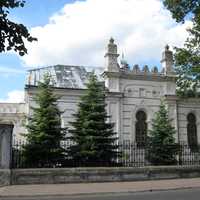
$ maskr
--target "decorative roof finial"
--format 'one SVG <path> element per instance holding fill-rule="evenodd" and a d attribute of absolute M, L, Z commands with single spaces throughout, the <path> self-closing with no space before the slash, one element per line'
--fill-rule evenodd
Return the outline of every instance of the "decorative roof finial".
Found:
<path fill-rule="evenodd" d="M 165 51 L 169 51 L 169 46 L 168 43 L 165 47 Z"/>
<path fill-rule="evenodd" d="M 124 52 L 122 52 L 122 60 L 124 60 L 124 59 L 125 55 L 124 57 Z"/>
<path fill-rule="evenodd" d="M 149 69 L 147 65 L 145 65 L 142 70 L 144 73 L 148 73 L 149 71 Z"/>
<path fill-rule="evenodd" d="M 129 66 L 126 60 L 125 59 L 124 52 L 122 52 L 122 57 L 120 62 L 122 67 L 122 68 L 127 69 L 129 69 Z"/>
<path fill-rule="evenodd" d="M 114 40 L 112 36 L 109 41 L 111 44 L 114 44 Z"/>

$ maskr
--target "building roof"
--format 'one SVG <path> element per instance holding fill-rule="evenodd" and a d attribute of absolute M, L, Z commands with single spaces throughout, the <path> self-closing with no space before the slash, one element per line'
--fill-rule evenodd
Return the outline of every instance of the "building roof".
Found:
<path fill-rule="evenodd" d="M 55 87 L 66 88 L 77 88 L 84 89 L 86 88 L 86 84 L 88 81 L 89 76 L 92 70 L 95 70 L 95 73 L 101 81 L 101 75 L 103 72 L 103 68 L 99 67 L 87 67 L 81 66 L 61 65 L 54 65 L 56 66 L 51 66 L 29 70 L 28 73 L 26 85 L 33 86 L 37 86 L 38 82 L 43 80 L 43 78 L 45 74 L 49 74 L 52 78 L 52 83 Z"/>

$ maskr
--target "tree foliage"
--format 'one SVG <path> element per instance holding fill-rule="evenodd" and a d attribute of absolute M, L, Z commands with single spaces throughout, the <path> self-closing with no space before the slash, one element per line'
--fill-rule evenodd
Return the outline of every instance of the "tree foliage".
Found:
<path fill-rule="evenodd" d="M 27 144 L 24 147 L 24 154 L 26 163 L 30 166 L 36 166 L 40 167 L 51 166 L 55 166 L 57 162 L 64 158 L 64 150 L 61 146 L 61 142 L 65 137 L 65 129 L 61 128 L 61 121 L 60 117 L 61 113 L 57 106 L 57 102 L 58 98 L 53 94 L 52 88 L 50 84 L 50 77 L 45 75 L 44 82 L 39 82 L 38 88 L 38 92 L 36 96 L 34 96 L 34 100 L 37 106 L 31 108 L 33 113 L 28 119 L 28 122 L 26 127 L 28 131 L 28 134 L 24 134 L 27 140 Z"/>
<path fill-rule="evenodd" d="M 168 10 L 172 13 L 172 17 L 178 22 L 184 22 L 185 19 L 188 15 L 195 20 L 195 18 L 199 15 L 200 7 L 200 1 L 198 0 L 163 0 L 164 4 Z"/>
<path fill-rule="evenodd" d="M 151 164 L 156 165 L 167 165 L 176 164 L 176 155 L 178 152 L 178 146 L 175 142 L 174 133 L 175 135 L 175 130 L 170 123 L 170 121 L 168 118 L 168 114 L 165 106 L 163 102 L 162 101 L 159 111 L 155 114 L 155 118 L 152 121 L 152 128 L 149 132 L 148 143 L 148 147 L 147 158 L 150 162 Z"/>
<path fill-rule="evenodd" d="M 82 166 L 92 166 L 109 165 L 114 162 L 117 155 L 117 145 L 114 144 L 116 140 L 115 134 L 113 130 L 113 124 L 107 122 L 108 117 L 106 113 L 105 93 L 104 86 L 98 82 L 97 77 L 93 74 L 91 74 L 87 88 L 86 94 L 81 97 L 81 101 L 78 106 L 78 111 L 74 116 L 76 121 L 71 122 L 72 128 L 69 132 L 71 133 L 71 138 L 75 143 L 75 145 L 71 146 L 69 150 L 69 154 L 72 158 L 75 163 Z"/>
<path fill-rule="evenodd" d="M 192 27 L 188 28 L 189 36 L 185 42 L 184 47 L 180 48 L 176 47 L 175 58 L 175 63 L 176 69 L 178 76 L 177 82 L 178 90 L 178 94 L 182 96 L 193 97 L 200 95 L 200 89 L 199 91 L 200 85 L 200 0 L 163 0 L 164 4 L 168 10 L 172 13 L 172 17 L 178 22 L 184 23 L 185 19 L 190 19 L 192 22 Z"/>
<path fill-rule="evenodd" d="M 0 52 L 3 52 L 12 50 L 16 51 L 21 57 L 27 53 L 27 50 L 24 43 L 24 40 L 27 40 L 29 42 L 36 41 L 37 39 L 31 36 L 28 30 L 23 24 L 19 24 L 9 20 L 8 16 L 10 11 L 10 9 L 12 9 L 20 7 L 24 7 L 25 1 L 23 0 L 0 0 Z"/>

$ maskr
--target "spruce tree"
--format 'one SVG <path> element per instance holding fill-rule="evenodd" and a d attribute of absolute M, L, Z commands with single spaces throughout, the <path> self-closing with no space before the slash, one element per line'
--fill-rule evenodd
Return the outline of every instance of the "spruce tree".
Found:
<path fill-rule="evenodd" d="M 69 148 L 69 154 L 72 158 L 75 164 L 81 166 L 105 166 L 113 164 L 117 156 L 117 150 L 118 146 L 115 144 L 116 140 L 115 133 L 113 130 L 113 123 L 108 123 L 107 120 L 108 118 L 105 107 L 106 107 L 105 98 L 105 89 L 103 85 L 98 82 L 96 75 L 92 73 L 89 78 L 89 82 L 87 86 L 86 94 L 81 97 L 81 101 L 78 105 L 78 111 L 74 116 L 76 121 L 71 122 L 72 128 L 69 132 L 71 133 L 71 139 L 75 144 Z"/>
<path fill-rule="evenodd" d="M 148 143 L 147 147 L 147 158 L 150 163 L 154 165 L 167 165 L 176 164 L 176 156 L 178 152 L 178 144 L 175 143 L 175 137 L 174 139 L 175 130 L 170 123 L 170 121 L 168 118 L 168 113 L 164 103 L 162 101 L 158 112 L 156 114 L 155 112 L 155 117 L 152 121 L 152 130 L 149 131 Z"/>
<path fill-rule="evenodd" d="M 58 98 L 53 94 L 53 90 L 50 81 L 50 77 L 47 75 L 44 76 L 44 81 L 38 83 L 38 92 L 36 96 L 34 96 L 34 100 L 37 106 L 31 108 L 33 113 L 29 118 L 28 116 L 28 122 L 26 126 L 28 132 L 25 136 L 27 140 L 27 144 L 24 146 L 24 150 L 25 162 L 27 166 L 36 167 L 50 167 L 54 166 L 63 159 L 64 155 L 64 150 L 61 146 L 60 142 L 64 139 L 65 135 L 65 129 L 61 129 L 61 122 L 60 117 L 61 113 L 57 106 L 57 102 Z"/>

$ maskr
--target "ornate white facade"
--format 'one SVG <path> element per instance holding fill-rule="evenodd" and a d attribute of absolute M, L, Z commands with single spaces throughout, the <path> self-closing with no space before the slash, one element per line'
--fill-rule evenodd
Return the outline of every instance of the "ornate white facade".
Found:
<path fill-rule="evenodd" d="M 142 111 L 146 116 L 144 120 L 148 130 L 151 129 L 151 122 L 154 117 L 154 113 L 158 111 L 161 99 L 165 100 L 168 108 L 170 118 L 176 130 L 176 140 L 179 141 L 188 142 L 188 138 L 192 138 L 200 143 L 200 119 L 200 103 L 199 99 L 182 99 L 176 96 L 176 76 L 173 70 L 173 56 L 167 45 L 162 55 L 162 69 L 160 73 L 156 67 L 154 67 L 150 70 L 147 65 L 140 69 L 138 65 L 135 65 L 130 69 L 128 65 L 124 60 L 120 63 L 118 61 L 118 57 L 117 46 L 112 38 L 111 38 L 107 47 L 105 58 L 106 61 L 105 68 L 98 70 L 97 74 L 100 74 L 99 79 L 104 82 L 108 90 L 107 97 L 107 107 L 108 113 L 111 117 L 110 120 L 115 123 L 115 129 L 120 139 L 130 140 L 135 141 L 137 136 L 137 112 Z M 37 82 L 42 79 L 44 73 L 49 72 L 54 79 L 54 92 L 61 97 L 58 103 L 60 110 L 63 111 L 62 120 L 63 126 L 68 126 L 68 122 L 73 120 L 71 115 L 76 112 L 78 103 L 81 95 L 85 93 L 85 86 L 89 73 L 85 67 L 77 66 L 70 66 L 59 65 L 55 66 L 49 67 L 29 71 L 29 75 L 27 79 L 27 83 L 25 89 L 25 104 L 10 104 L 0 103 L 0 123 L 10 123 L 14 125 L 14 135 L 18 136 L 26 131 L 23 126 L 23 120 L 25 115 L 29 115 L 31 113 L 30 108 L 35 105 L 32 97 L 37 94 Z M 192 125 L 192 134 L 189 130 Z M 192 124 L 190 119 L 192 117 Z"/>

